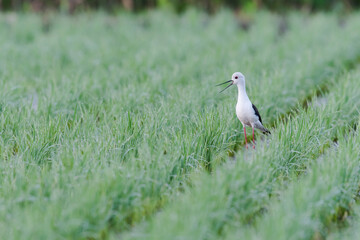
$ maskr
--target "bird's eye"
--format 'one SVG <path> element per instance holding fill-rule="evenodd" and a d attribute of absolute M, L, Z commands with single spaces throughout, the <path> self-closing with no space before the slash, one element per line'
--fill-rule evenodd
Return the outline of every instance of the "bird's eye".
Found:
<path fill-rule="evenodd" d="M 238 79 L 238 76 L 235 76 L 235 79 Z"/>

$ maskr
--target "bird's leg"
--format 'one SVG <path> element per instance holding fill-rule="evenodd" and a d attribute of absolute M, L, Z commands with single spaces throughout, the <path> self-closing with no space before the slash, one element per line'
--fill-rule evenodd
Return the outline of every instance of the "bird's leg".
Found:
<path fill-rule="evenodd" d="M 253 138 L 253 149 L 255 149 L 255 145 L 254 132 L 254 128 L 252 128 Z"/>
<path fill-rule="evenodd" d="M 246 130 L 245 126 L 244 125 L 244 133 L 245 137 L 246 149 L 248 149 L 247 141 Z"/>

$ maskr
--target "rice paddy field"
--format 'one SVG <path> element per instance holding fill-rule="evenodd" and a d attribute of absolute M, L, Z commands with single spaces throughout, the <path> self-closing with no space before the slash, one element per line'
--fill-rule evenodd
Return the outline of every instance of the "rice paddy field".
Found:
<path fill-rule="evenodd" d="M 355 12 L 348 14 L 291 12 L 284 15 L 260 11 L 249 16 L 246 22 L 227 9 L 210 16 L 193 9 L 179 15 L 163 10 L 153 10 L 137 14 L 123 12 L 111 15 L 101 12 L 83 13 L 72 16 L 60 14 L 1 13 L 0 21 L 0 239 L 204 239 L 357 239 L 360 235 L 360 135 L 358 127 L 360 120 L 360 14 Z M 264 125 L 273 132 L 269 137 L 256 132 L 256 149 L 246 149 L 242 126 L 235 114 L 236 87 L 221 94 L 215 84 L 228 80 L 236 70 L 245 74 L 248 95 L 261 113 Z"/>

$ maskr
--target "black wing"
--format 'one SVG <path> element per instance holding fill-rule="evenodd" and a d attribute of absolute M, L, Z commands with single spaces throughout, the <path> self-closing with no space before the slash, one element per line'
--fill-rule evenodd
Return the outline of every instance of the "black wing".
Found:
<path fill-rule="evenodd" d="M 260 122 L 262 123 L 262 120 L 260 114 L 258 110 L 254 104 L 252 104 L 252 106 L 255 112 L 255 115 L 258 117 Z"/>

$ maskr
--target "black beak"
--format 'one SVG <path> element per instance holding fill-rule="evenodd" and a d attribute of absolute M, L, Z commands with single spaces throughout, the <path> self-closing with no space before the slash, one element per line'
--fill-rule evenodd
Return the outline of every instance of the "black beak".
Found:
<path fill-rule="evenodd" d="M 229 80 L 229 81 L 224 82 L 217 85 L 215 86 L 218 86 L 231 82 L 230 85 L 229 85 L 221 91 L 219 93 L 223 92 L 224 91 L 232 85 L 233 85 L 233 80 Z"/>

